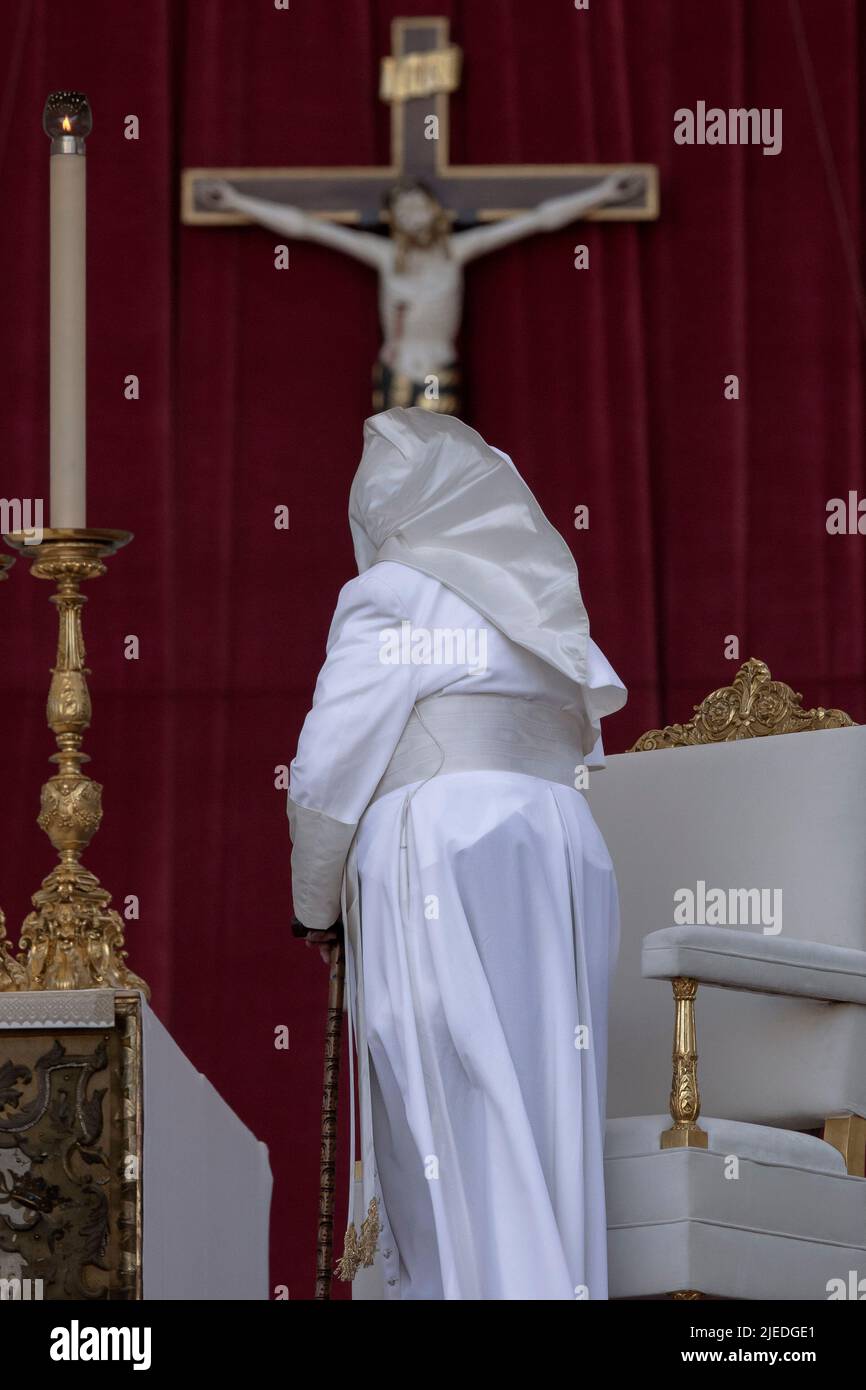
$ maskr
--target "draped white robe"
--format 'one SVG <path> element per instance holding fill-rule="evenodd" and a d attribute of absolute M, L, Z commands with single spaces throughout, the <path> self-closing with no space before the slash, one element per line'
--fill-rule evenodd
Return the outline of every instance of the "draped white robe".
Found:
<path fill-rule="evenodd" d="M 342 590 L 328 641 L 328 653 L 292 767 L 289 811 L 293 836 L 293 894 L 296 913 L 308 927 L 327 928 L 339 915 L 342 868 L 351 843 L 356 862 L 361 914 L 362 980 L 370 1065 L 373 1183 L 383 1221 L 376 1262 L 385 1298 L 477 1300 L 606 1299 L 606 1232 L 603 1179 L 608 984 L 620 936 L 611 860 L 581 791 L 522 772 L 461 770 L 390 791 L 370 804 L 416 702 L 434 695 L 494 694 L 524 698 L 573 715 L 586 737 L 590 715 L 581 689 L 545 661 L 512 642 L 440 582 L 403 564 L 374 565 Z M 383 663 L 384 640 L 407 621 L 413 631 L 484 631 L 487 657 L 483 670 L 460 664 Z M 620 704 L 623 685 L 591 641 L 587 682 L 602 706 L 612 692 Z"/>

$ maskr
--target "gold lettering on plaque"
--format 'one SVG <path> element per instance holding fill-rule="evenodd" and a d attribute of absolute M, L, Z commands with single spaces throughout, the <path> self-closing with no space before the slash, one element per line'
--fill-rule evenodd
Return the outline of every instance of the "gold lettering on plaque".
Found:
<path fill-rule="evenodd" d="M 397 102 L 438 93 L 455 91 L 459 85 L 462 53 L 458 46 L 450 45 L 446 48 L 424 53 L 413 52 L 398 57 L 387 56 L 382 59 L 381 68 L 380 96 L 383 101 Z"/>

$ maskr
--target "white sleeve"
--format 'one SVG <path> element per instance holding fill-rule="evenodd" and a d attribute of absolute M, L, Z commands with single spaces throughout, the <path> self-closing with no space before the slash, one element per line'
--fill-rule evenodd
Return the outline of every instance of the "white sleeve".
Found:
<path fill-rule="evenodd" d="M 306 718 L 291 771 L 288 811 L 292 843 L 292 890 L 295 914 L 307 927 L 318 930 L 331 926 L 339 915 L 340 891 L 345 859 L 359 821 L 389 763 L 418 695 L 420 668 L 409 663 L 385 663 L 387 635 L 408 619 L 399 597 L 370 570 L 341 591 L 328 640 L 327 657 L 318 678 L 311 711 Z"/>

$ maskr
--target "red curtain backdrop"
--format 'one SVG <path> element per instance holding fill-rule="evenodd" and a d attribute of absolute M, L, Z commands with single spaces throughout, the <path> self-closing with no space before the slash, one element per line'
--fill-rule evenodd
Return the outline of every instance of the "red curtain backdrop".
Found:
<path fill-rule="evenodd" d="M 827 535 L 825 503 L 854 489 L 863 497 L 863 334 L 857 311 L 863 162 L 862 13 L 854 0 L 592 0 L 588 12 L 562 0 L 293 0 L 287 12 L 265 0 L 89 0 L 85 6 L 18 0 L 0 18 L 0 275 L 2 279 L 2 497 L 47 494 L 47 144 L 39 122 L 47 91 L 69 85 L 88 92 L 95 114 L 89 164 L 89 520 L 135 531 L 135 541 L 89 589 L 86 627 L 95 721 L 85 743 L 105 792 L 105 821 L 86 859 L 120 902 L 138 894 L 142 918 L 127 927 L 132 964 L 153 984 L 153 1004 L 187 1053 L 270 1149 L 275 1176 L 272 1281 L 300 1299 L 312 1294 L 325 967 L 290 938 L 288 826 L 274 768 L 291 760 L 339 588 L 354 572 L 345 513 L 378 342 L 376 287 L 371 271 L 319 247 L 292 245 L 290 271 L 274 270 L 274 236 L 259 229 L 181 228 L 179 174 L 184 166 L 387 163 L 388 114 L 377 98 L 377 70 L 395 14 L 447 13 L 466 56 L 462 89 L 450 100 L 454 163 L 649 161 L 661 165 L 661 218 L 657 224 L 594 224 L 536 238 L 469 268 L 463 346 L 472 424 L 513 456 L 551 518 L 574 545 L 595 635 L 630 688 L 630 704 L 607 728 L 609 751 L 622 751 L 646 727 L 689 716 L 692 704 L 734 674 L 723 648 L 729 634 L 815 703 L 837 704 L 864 719 L 864 537 Z M 19 562 L 0 591 L 2 827 L 0 897 L 14 935 L 53 856 L 34 819 L 53 743 L 43 717 L 56 630 L 48 589 Z M 697 104 L 783 108 L 783 151 L 674 144 L 674 111 Z M 590 269 L 574 269 L 575 243 L 590 246 Z M 140 400 L 124 399 L 124 377 L 140 376 Z M 590 530 L 572 528 L 577 505 L 589 505 Z M 724 377 L 739 376 L 740 400 L 724 399 Z M 280 503 L 291 508 L 288 533 L 272 524 Z M 124 117 L 139 117 L 140 140 L 124 139 Z M 124 639 L 140 638 L 140 659 L 125 660 Z M 274 1047 L 279 1025 L 289 1028 L 289 1050 Z M 668 1084 L 660 1060 L 659 1105 Z"/>

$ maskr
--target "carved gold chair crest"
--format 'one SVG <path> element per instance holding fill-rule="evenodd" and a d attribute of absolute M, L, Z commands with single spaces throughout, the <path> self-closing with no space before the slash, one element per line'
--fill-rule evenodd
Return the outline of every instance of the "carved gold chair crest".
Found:
<path fill-rule="evenodd" d="M 855 722 L 842 710 L 819 707 L 805 711 L 801 704 L 802 696 L 783 682 L 773 680 L 767 664 L 751 657 L 739 669 L 732 684 L 716 689 L 697 706 L 693 718 L 684 724 L 674 724 L 642 734 L 630 751 L 645 751 L 731 741 L 753 737 L 853 726 Z"/>

